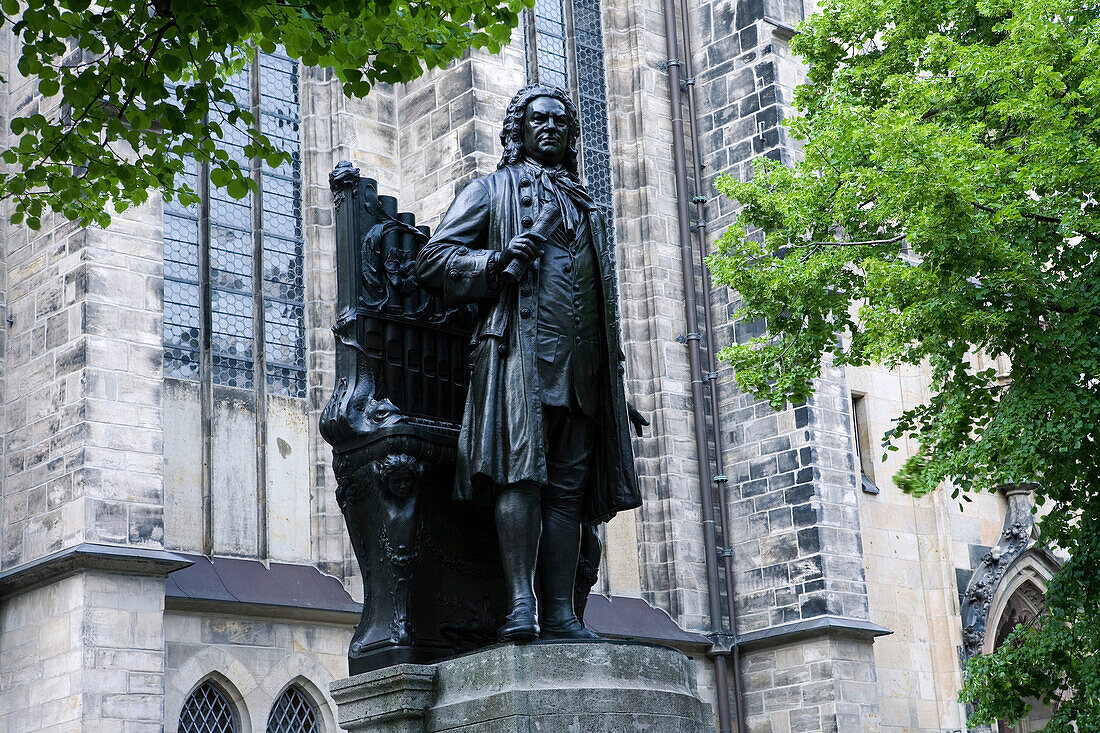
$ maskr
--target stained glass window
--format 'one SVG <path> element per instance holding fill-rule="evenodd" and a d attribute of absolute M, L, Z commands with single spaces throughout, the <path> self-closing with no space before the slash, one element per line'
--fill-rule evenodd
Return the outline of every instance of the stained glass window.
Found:
<path fill-rule="evenodd" d="M 305 397 L 304 286 L 298 88 L 295 62 L 285 56 L 265 55 L 260 60 L 260 113 L 262 132 L 280 148 L 291 155 L 291 160 L 272 170 L 265 162 L 262 169 L 263 192 L 263 293 L 267 383 L 269 391 L 290 396 Z"/>
<path fill-rule="evenodd" d="M 292 686 L 285 691 L 274 704 L 268 718 L 266 733 L 321 733 L 322 729 L 313 706 L 301 691 Z"/>
<path fill-rule="evenodd" d="M 612 190 L 606 90 L 604 75 L 604 57 L 599 0 L 573 0 L 574 35 L 577 60 L 576 84 L 582 128 L 583 165 L 586 185 L 596 204 L 601 207 L 611 221 L 612 207 Z"/>
<path fill-rule="evenodd" d="M 536 0 L 535 9 L 526 15 L 527 28 L 526 47 L 529 81 L 556 86 L 568 91 L 578 105 L 581 125 L 581 153 L 584 179 L 590 194 L 609 220 L 613 222 L 610 153 L 602 28 L 599 0 Z"/>
<path fill-rule="evenodd" d="M 304 398 L 305 392 L 304 292 L 298 85 L 295 62 L 282 54 L 259 54 L 258 68 L 247 67 L 227 81 L 239 105 L 250 107 L 259 120 L 262 131 L 292 158 L 275 169 L 263 163 L 259 172 L 261 194 L 238 200 L 214 185 L 198 191 L 197 166 L 192 160 L 187 183 L 209 203 L 210 302 L 200 303 L 198 243 L 203 239 L 199 230 L 198 206 L 184 207 L 166 201 L 164 213 L 164 246 L 165 262 L 164 375 L 185 379 L 198 379 L 201 360 L 200 323 L 204 307 L 210 309 L 212 383 L 255 390 L 256 308 L 263 308 L 263 338 L 266 352 L 265 369 L 269 392 Z M 244 155 L 247 131 L 222 119 L 219 147 L 249 173 L 253 162 Z M 257 225 L 262 233 L 262 287 L 254 283 Z M 254 104 L 257 83 L 259 104 Z"/>
<path fill-rule="evenodd" d="M 199 329 L 200 317 L 199 306 L 198 243 L 199 236 L 197 206 L 183 207 L 177 202 L 165 202 L 164 211 L 164 376 L 198 380 L 199 368 Z M 194 191 L 197 186 L 196 163 L 190 159 L 186 182 Z"/>
<path fill-rule="evenodd" d="M 178 733 L 238 733 L 239 727 L 235 713 L 225 693 L 212 683 L 206 682 L 201 685 L 186 699 L 179 719 Z"/>
<path fill-rule="evenodd" d="M 539 82 L 548 85 L 569 89 L 568 72 L 568 53 L 566 24 L 564 0 L 536 0 L 534 11 L 535 32 L 537 39 L 537 58 Z"/>

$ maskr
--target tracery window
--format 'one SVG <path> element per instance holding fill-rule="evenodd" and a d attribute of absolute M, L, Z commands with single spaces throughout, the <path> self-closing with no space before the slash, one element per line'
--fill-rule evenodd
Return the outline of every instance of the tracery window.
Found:
<path fill-rule="evenodd" d="M 184 703 L 179 720 L 178 733 L 238 733 L 239 726 L 235 712 L 225 693 L 212 682 L 204 682 L 190 694 Z"/>
<path fill-rule="evenodd" d="M 283 54 L 258 54 L 258 60 L 227 81 L 239 105 L 252 109 L 264 134 L 292 158 L 276 168 L 244 156 L 247 131 L 223 121 L 220 147 L 259 183 L 259 192 L 238 201 L 210 183 L 193 160 L 187 182 L 204 201 L 201 205 L 182 207 L 176 202 L 164 203 L 164 375 L 197 381 L 204 362 L 209 364 L 212 384 L 255 390 L 258 372 L 264 374 L 268 392 L 298 397 L 305 397 L 304 291 L 298 88 L 296 63 Z M 201 324 L 205 321 L 209 329 L 209 343 L 203 344 Z"/>
<path fill-rule="evenodd" d="M 291 686 L 279 697 L 273 706 L 268 718 L 266 733 L 321 733 L 322 729 L 313 706 L 308 699 L 298 688 Z"/>
<path fill-rule="evenodd" d="M 604 55 L 599 0 L 536 0 L 535 8 L 526 15 L 526 50 L 528 82 L 557 86 L 568 91 L 578 107 L 581 125 L 581 166 L 586 185 L 595 202 L 612 222 L 612 191 Z"/>

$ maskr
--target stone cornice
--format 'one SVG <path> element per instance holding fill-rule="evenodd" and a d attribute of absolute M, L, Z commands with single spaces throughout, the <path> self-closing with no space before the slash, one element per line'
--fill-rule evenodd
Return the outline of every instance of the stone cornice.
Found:
<path fill-rule="evenodd" d="M 167 577 L 169 573 L 191 565 L 192 561 L 172 552 L 156 549 L 86 543 L 82 543 L 0 572 L 0 599 L 28 591 L 46 584 L 55 582 L 78 572 L 89 570 L 110 571 L 157 577 Z"/>
<path fill-rule="evenodd" d="M 830 635 L 869 640 L 879 636 L 892 634 L 892 631 L 868 620 L 827 615 L 739 634 L 739 646 L 742 651 L 771 647 L 815 636 L 823 636 Z"/>

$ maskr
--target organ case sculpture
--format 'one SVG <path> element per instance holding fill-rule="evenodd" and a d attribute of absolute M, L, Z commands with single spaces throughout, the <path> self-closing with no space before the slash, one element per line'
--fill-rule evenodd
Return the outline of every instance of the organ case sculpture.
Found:
<path fill-rule="evenodd" d="M 417 252 L 427 239 L 427 228 L 416 227 L 412 215 L 398 212 L 395 198 L 378 195 L 375 181 L 364 178 L 347 162 L 341 162 L 329 177 L 334 199 L 337 254 L 336 380 L 333 395 L 321 414 L 320 433 L 332 447 L 338 499 L 364 580 L 364 607 L 348 651 L 351 675 L 402 662 L 424 663 L 494 643 L 496 629 L 504 610 L 505 595 L 492 513 L 485 508 L 451 501 L 456 443 L 462 417 L 474 315 L 468 307 L 449 309 L 417 286 L 412 273 Z"/>

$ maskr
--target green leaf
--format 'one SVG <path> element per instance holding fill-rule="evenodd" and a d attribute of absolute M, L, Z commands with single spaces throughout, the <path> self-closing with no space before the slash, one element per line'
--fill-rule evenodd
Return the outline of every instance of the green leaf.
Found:
<path fill-rule="evenodd" d="M 210 179 L 212 184 L 219 188 L 226 188 L 231 180 L 231 174 L 227 169 L 215 166 L 210 169 Z"/>
<path fill-rule="evenodd" d="M 226 187 L 228 194 L 235 199 L 241 199 L 248 195 L 248 184 L 243 180 L 239 178 L 231 178 Z"/>

